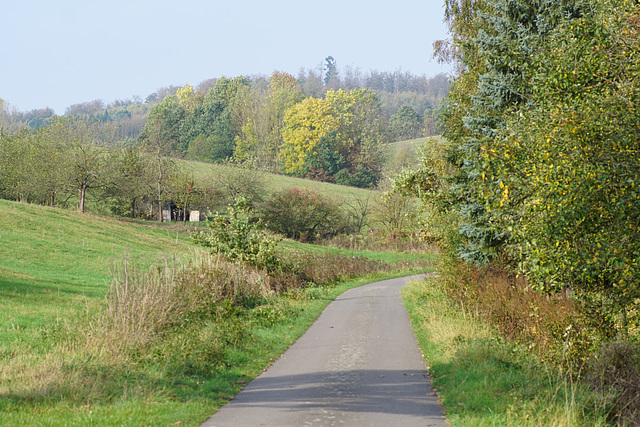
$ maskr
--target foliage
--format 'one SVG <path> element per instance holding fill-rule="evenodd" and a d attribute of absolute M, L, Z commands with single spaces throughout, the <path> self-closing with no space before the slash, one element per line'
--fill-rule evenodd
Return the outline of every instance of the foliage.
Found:
<path fill-rule="evenodd" d="M 329 181 L 335 180 L 342 184 L 358 186 L 366 188 L 374 185 L 379 178 L 383 158 L 382 145 L 385 141 L 381 121 L 378 101 L 376 95 L 366 90 L 353 90 L 348 92 L 341 90 L 329 90 L 326 95 L 326 99 L 308 98 L 287 111 L 283 133 L 284 143 L 279 154 L 283 160 L 286 173 Z"/>
<path fill-rule="evenodd" d="M 325 57 L 325 63 L 324 67 L 325 71 L 325 75 L 323 81 L 325 85 L 335 84 L 335 82 L 338 78 L 338 74 L 337 65 L 335 59 L 331 56 Z"/>
<path fill-rule="evenodd" d="M 631 343 L 627 341 L 619 341 L 603 345 L 587 363 L 585 378 L 609 400 L 613 400 L 613 404 L 609 414 L 610 419 L 620 425 L 638 425 L 640 421 L 640 380 L 640 346 L 636 343 Z"/>
<path fill-rule="evenodd" d="M 440 53 L 458 62 L 460 75 L 451 90 L 444 114 L 446 135 L 452 147 L 442 156 L 452 167 L 444 186 L 436 184 L 437 165 L 423 163 L 421 170 L 402 180 L 401 187 L 424 193 L 429 209 L 442 212 L 443 216 L 457 215 L 452 225 L 461 237 L 449 239 L 463 259 L 480 265 L 504 254 L 509 268 L 524 275 L 530 286 L 549 293 L 570 289 L 605 337 L 617 330 L 622 334 L 637 321 L 635 314 L 640 297 L 638 257 L 640 253 L 637 221 L 640 196 L 638 188 L 638 82 L 637 63 L 630 59 L 637 50 L 637 4 L 625 0 L 554 2 L 539 3 L 524 1 L 473 2 L 452 0 L 446 3 L 448 22 L 454 36 L 452 45 L 439 45 Z"/>
<path fill-rule="evenodd" d="M 603 315 L 609 317 L 622 313 L 617 327 L 626 328 L 624 313 L 640 302 L 639 233 L 637 219 L 640 215 L 640 155 L 638 109 L 640 95 L 637 65 L 628 59 L 638 50 L 638 7 L 620 2 L 611 2 L 608 7 L 615 7 L 614 15 L 603 5 L 558 27 L 549 43 L 537 51 L 533 61 L 540 66 L 530 70 L 535 105 L 508 119 L 508 129 L 483 148 L 488 203 L 502 227 L 510 230 L 521 268 L 531 282 L 542 289 L 560 289 L 570 284 L 579 295 L 595 293 L 603 296 L 602 303 L 608 306 Z"/>
<path fill-rule="evenodd" d="M 221 254 L 232 261 L 249 265 L 272 272 L 278 269 L 280 264 L 276 254 L 277 241 L 266 236 L 259 228 L 259 224 L 251 220 L 250 209 L 246 199 L 238 198 L 234 206 L 229 206 L 229 214 L 225 217 L 217 213 L 209 223 L 209 232 L 198 232 L 193 235 L 193 239 L 196 244 L 210 248 L 211 252 Z"/>
<path fill-rule="evenodd" d="M 338 121 L 332 114 L 331 107 L 328 101 L 315 98 L 308 98 L 288 109 L 284 119 L 283 138 L 284 142 L 279 155 L 283 159 L 285 172 L 296 175 L 304 175 L 306 172 L 307 158 L 312 155 L 318 143 L 332 131 L 336 130 L 338 126 Z"/>
<path fill-rule="evenodd" d="M 417 138 L 423 136 L 424 132 L 422 124 L 422 117 L 415 111 L 413 107 L 404 104 L 389 120 L 389 131 L 391 134 L 392 141 L 398 141 Z"/>
<path fill-rule="evenodd" d="M 84 119 L 61 117 L 54 117 L 48 125 L 35 130 L 26 129 L 12 136 L 0 136 L 0 174 L 4 183 L 4 197 L 17 200 L 44 203 L 54 207 L 61 197 L 69 197 L 77 191 L 79 212 L 84 212 L 86 200 L 90 192 L 95 192 L 103 187 L 106 179 L 104 173 L 106 146 L 113 145 L 113 129 Z"/>
<path fill-rule="evenodd" d="M 414 223 L 416 211 L 416 206 L 412 197 L 392 191 L 382 192 L 374 199 L 374 203 L 372 207 L 371 220 L 372 225 L 376 226 L 382 229 L 389 235 L 397 239 L 404 233 L 409 231 L 409 229 Z"/>
<path fill-rule="evenodd" d="M 343 214 L 338 205 L 334 202 L 310 190 L 302 190 L 295 187 L 275 193 L 261 206 L 260 216 L 264 221 L 266 227 L 272 231 L 297 240 L 312 242 L 319 237 L 329 237 L 344 232 L 347 225 Z"/>
<path fill-rule="evenodd" d="M 116 214 L 122 216 L 129 214 L 132 219 L 139 213 L 142 202 L 150 195 L 151 178 L 150 163 L 139 151 L 134 145 L 130 145 L 119 150 L 115 150 L 110 153 L 107 163 L 107 173 L 108 177 L 103 197 L 109 201 L 111 211 Z"/>
<path fill-rule="evenodd" d="M 474 307 L 462 306 L 456 299 L 445 292 L 439 278 L 432 277 L 425 280 L 412 282 L 402 290 L 402 295 L 421 349 L 427 362 L 433 387 L 447 415 L 447 423 L 456 426 L 484 426 L 488 425 L 523 426 L 555 425 L 570 426 L 607 426 L 607 410 L 611 399 L 592 389 L 586 384 L 576 381 L 571 372 L 547 363 L 529 352 L 525 345 L 508 341 L 501 337 L 486 323 L 475 315 Z"/>
<path fill-rule="evenodd" d="M 224 169 L 219 172 L 216 176 L 212 175 L 208 178 L 225 199 L 227 205 L 231 205 L 239 198 L 243 198 L 249 206 L 254 207 L 263 201 L 265 197 L 266 178 L 265 174 L 256 168 L 252 168 L 251 162 L 247 162 L 237 165 L 232 162 L 227 162 Z"/>
<path fill-rule="evenodd" d="M 358 166 L 372 173 L 375 177 L 374 182 L 380 178 L 380 169 L 383 162 L 383 154 L 382 145 L 387 142 L 380 116 L 380 107 L 377 95 L 365 89 L 346 91 L 342 90 L 334 91 L 327 91 L 326 98 L 331 105 L 332 113 L 338 120 L 338 127 L 336 131 L 337 142 L 336 149 L 345 160 L 345 166 L 353 173 Z"/>

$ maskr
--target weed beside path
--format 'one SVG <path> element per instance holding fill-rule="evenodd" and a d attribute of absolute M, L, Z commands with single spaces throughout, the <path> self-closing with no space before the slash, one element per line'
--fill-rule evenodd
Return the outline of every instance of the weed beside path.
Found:
<path fill-rule="evenodd" d="M 601 401 L 586 388 L 572 382 L 570 376 L 554 367 L 549 367 L 531 355 L 526 349 L 500 339 L 490 327 L 478 321 L 474 317 L 460 310 L 439 286 L 437 277 L 421 281 L 415 281 L 403 289 L 402 295 L 411 318 L 412 324 L 431 374 L 433 385 L 438 393 L 449 423 L 455 426 L 491 426 L 500 425 L 535 426 L 546 425 L 561 426 L 606 425 L 606 409 Z"/>

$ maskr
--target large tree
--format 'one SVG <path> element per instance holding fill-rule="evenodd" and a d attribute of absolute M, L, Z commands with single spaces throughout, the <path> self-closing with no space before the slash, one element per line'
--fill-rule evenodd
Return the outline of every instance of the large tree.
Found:
<path fill-rule="evenodd" d="M 163 222 L 162 214 L 166 193 L 166 185 L 175 163 L 170 157 L 178 143 L 180 120 L 182 113 L 175 96 L 170 95 L 165 98 L 157 109 L 152 110 L 145 128 L 138 141 L 138 146 L 148 155 L 151 162 L 151 168 L 157 209 L 158 221 Z"/>
<path fill-rule="evenodd" d="M 339 125 L 338 119 L 333 115 L 330 103 L 326 100 L 315 98 L 307 98 L 300 103 L 295 105 L 287 111 L 284 120 L 283 136 L 284 142 L 281 149 L 280 155 L 283 161 L 286 173 L 304 176 L 307 172 L 308 162 L 308 157 L 313 154 L 316 146 L 323 137 L 327 136 L 328 133 L 337 129 Z"/>
<path fill-rule="evenodd" d="M 422 125 L 423 119 L 410 105 L 404 105 L 389 119 L 389 130 L 394 141 L 398 141 L 418 138 L 424 134 L 423 123 Z"/>
<path fill-rule="evenodd" d="M 636 54 L 640 50 L 638 22 L 640 11 L 636 4 L 622 0 L 608 0 L 603 2 L 588 2 L 572 14 L 565 14 L 547 40 L 531 54 L 531 65 L 526 71 L 530 86 L 529 105 L 506 117 L 504 129 L 482 149 L 487 201 L 501 227 L 510 230 L 512 255 L 519 260 L 522 271 L 531 283 L 545 290 L 557 290 L 569 285 L 586 299 L 597 299 L 598 312 L 605 318 L 612 319 L 636 305 L 640 294 L 640 269 L 637 261 L 640 254 L 640 192 L 638 185 L 640 177 L 640 83 Z"/>
<path fill-rule="evenodd" d="M 150 158 L 142 154 L 136 145 L 130 145 L 110 151 L 105 171 L 108 175 L 106 180 L 105 195 L 110 201 L 112 212 L 123 216 L 129 214 L 131 218 L 135 218 L 142 201 L 148 198 L 152 181 Z"/>
<path fill-rule="evenodd" d="M 103 172 L 106 148 L 114 144 L 114 133 L 112 128 L 83 119 L 66 117 L 60 117 L 55 120 L 45 129 L 45 133 L 50 140 L 49 145 L 54 153 L 57 149 L 56 144 L 62 144 L 66 146 L 65 150 L 66 162 L 68 162 L 68 186 L 76 191 L 78 196 L 78 212 L 85 212 L 87 193 L 104 186 L 104 179 Z"/>
<path fill-rule="evenodd" d="M 437 174 L 447 168 L 432 157 L 424 156 L 421 170 L 403 176 L 398 185 L 426 198 L 430 205 L 456 215 L 458 256 L 479 265 L 503 254 L 515 271 L 523 275 L 531 286 L 549 292 L 570 288 L 589 311 L 589 318 L 598 318 L 604 335 L 627 323 L 626 313 L 634 313 L 640 296 L 638 277 L 640 194 L 638 187 L 640 164 L 638 109 L 640 94 L 637 67 L 639 9 L 636 3 L 625 0 L 586 1 L 559 1 L 501 0 L 492 2 L 453 0 L 446 2 L 454 43 L 441 51 L 458 61 L 460 73 L 449 95 L 444 122 L 449 146 L 443 149 L 451 167 L 449 179 L 443 180 Z"/>

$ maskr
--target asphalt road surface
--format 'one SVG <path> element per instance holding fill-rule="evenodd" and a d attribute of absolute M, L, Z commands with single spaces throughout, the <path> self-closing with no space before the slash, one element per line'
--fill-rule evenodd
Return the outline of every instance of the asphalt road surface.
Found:
<path fill-rule="evenodd" d="M 248 384 L 231 402 L 221 408 L 202 425 L 208 427 L 297 426 L 447 426 L 443 412 L 430 385 L 427 371 L 400 296 L 400 290 L 412 278 L 399 278 L 373 283 L 345 292 L 327 307 L 310 329 L 267 370 Z"/>

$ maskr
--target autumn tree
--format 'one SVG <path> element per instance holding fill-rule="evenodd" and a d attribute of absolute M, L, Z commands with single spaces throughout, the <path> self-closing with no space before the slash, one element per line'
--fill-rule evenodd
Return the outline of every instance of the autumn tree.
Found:
<path fill-rule="evenodd" d="M 204 157 L 198 159 L 216 162 L 221 162 L 233 156 L 235 137 L 240 134 L 242 128 L 241 124 L 233 122 L 232 113 L 232 105 L 236 97 L 249 83 L 248 79 L 241 77 L 231 79 L 223 77 L 217 80 L 215 84 L 189 114 L 187 114 L 181 128 L 181 139 L 187 151 L 192 153 L 201 152 L 205 153 Z"/>
<path fill-rule="evenodd" d="M 307 162 L 308 156 L 313 155 L 317 144 L 330 132 L 337 130 L 339 123 L 338 119 L 332 114 L 332 109 L 329 101 L 316 98 L 308 98 L 292 107 L 286 112 L 284 119 L 283 137 L 284 141 L 280 153 L 286 173 L 303 176 L 307 173 Z"/>
<path fill-rule="evenodd" d="M 481 1 L 450 0 L 445 3 L 454 44 L 439 46 L 440 53 L 458 62 L 459 75 L 453 84 L 444 114 L 445 135 L 449 145 L 439 156 L 424 156 L 421 168 L 398 182 L 447 214 L 458 237 L 452 250 L 465 260 L 480 265 L 500 256 L 533 287 L 548 293 L 570 288 L 591 321 L 598 323 L 599 332 L 605 336 L 625 329 L 639 302 L 638 238 L 639 196 L 638 188 L 639 130 L 637 61 L 639 12 L 636 3 L 627 0 L 530 2 L 526 0 L 485 2 Z M 436 174 L 448 169 L 445 181 Z M 442 159 L 450 166 L 443 168 Z"/>
<path fill-rule="evenodd" d="M 268 104 L 267 109 L 267 119 L 268 133 L 266 143 L 266 156 L 271 159 L 276 159 L 279 148 L 283 142 L 282 130 L 283 130 L 286 111 L 303 100 L 304 98 L 301 87 L 292 75 L 282 72 L 275 71 L 269 79 L 267 97 Z"/>
<path fill-rule="evenodd" d="M 183 115 L 182 109 L 178 105 L 177 97 L 170 95 L 163 100 L 161 104 L 151 112 L 146 126 L 137 143 L 141 150 L 148 154 L 151 164 L 151 173 L 153 177 L 153 184 L 157 209 L 158 221 L 163 222 L 162 212 L 166 194 L 166 183 L 174 167 L 174 161 L 169 157 L 177 145 L 179 133 L 180 120 Z"/>
<path fill-rule="evenodd" d="M 107 176 L 105 190 L 105 196 L 111 206 L 111 210 L 115 213 L 123 216 L 128 214 L 132 218 L 136 218 L 141 202 L 148 198 L 152 181 L 150 158 L 142 154 L 137 146 L 129 145 L 118 149 L 113 150 L 109 153 L 107 163 L 105 167 Z"/>
<path fill-rule="evenodd" d="M 78 211 L 84 213 L 88 192 L 101 188 L 104 184 L 103 170 L 107 146 L 113 145 L 114 137 L 113 129 L 103 125 L 92 123 L 85 119 L 65 117 L 59 117 L 51 125 L 46 128 L 45 133 L 50 140 L 52 144 L 64 144 L 66 160 L 68 164 L 68 180 L 67 185 L 77 191 L 78 199 Z"/>
<path fill-rule="evenodd" d="M 340 172 L 342 176 L 336 178 L 339 183 L 361 187 L 372 187 L 380 177 L 384 154 L 383 147 L 387 140 L 380 113 L 380 105 L 376 94 L 364 89 L 357 89 L 348 92 L 341 90 L 327 92 L 326 98 L 331 107 L 332 113 L 339 123 L 336 132 L 336 150 L 344 158 L 345 163 Z"/>
<path fill-rule="evenodd" d="M 640 297 L 640 270 L 638 266 L 640 228 L 637 220 L 640 216 L 640 121 L 637 107 L 640 103 L 640 80 L 633 57 L 640 49 L 638 24 L 640 12 L 633 2 L 611 0 L 592 4 L 572 15 L 565 15 L 548 38 L 531 56 L 530 67 L 526 69 L 530 84 L 532 105 L 505 118 L 505 127 L 482 148 L 486 200 L 500 226 L 511 231 L 510 243 L 518 250 L 512 254 L 520 263 L 522 271 L 532 284 L 546 291 L 557 291 L 570 284 L 594 310 L 591 315 L 606 319 L 616 319 L 625 328 L 627 323 L 626 313 L 634 310 Z"/>

